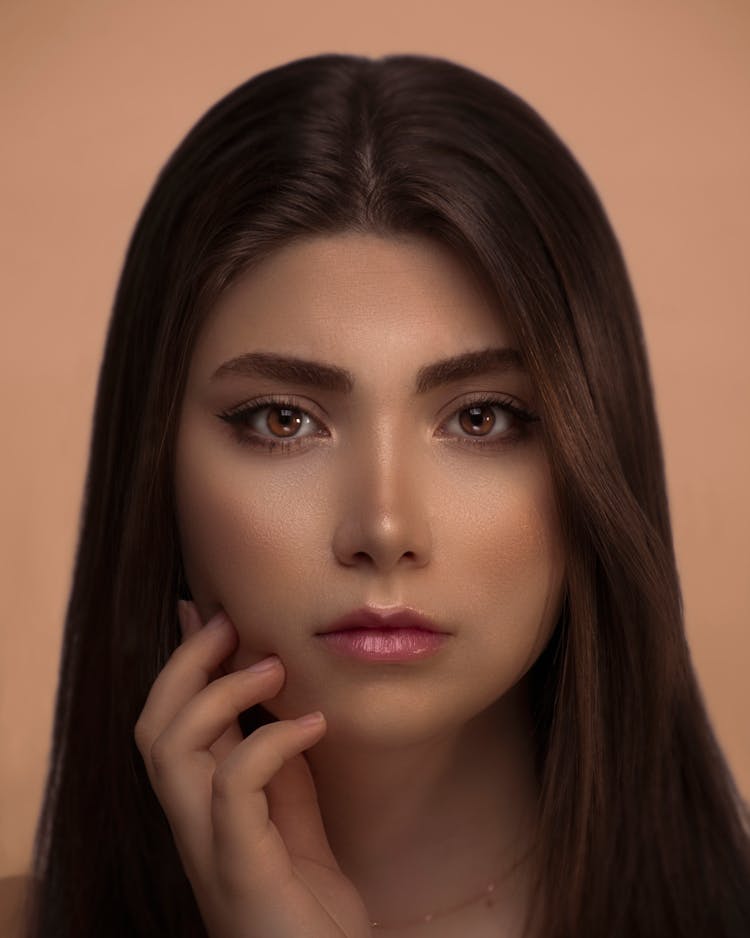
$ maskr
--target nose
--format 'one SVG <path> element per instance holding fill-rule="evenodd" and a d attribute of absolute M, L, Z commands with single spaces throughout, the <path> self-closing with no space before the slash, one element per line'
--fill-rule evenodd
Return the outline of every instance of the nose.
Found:
<path fill-rule="evenodd" d="M 353 446 L 342 461 L 332 547 L 338 561 L 345 566 L 371 566 L 381 572 L 387 572 L 404 565 L 423 568 L 430 560 L 432 540 L 425 469 L 414 453 L 400 447 L 397 456 L 395 445 L 383 445 L 378 449 L 366 446 L 356 451 Z"/>

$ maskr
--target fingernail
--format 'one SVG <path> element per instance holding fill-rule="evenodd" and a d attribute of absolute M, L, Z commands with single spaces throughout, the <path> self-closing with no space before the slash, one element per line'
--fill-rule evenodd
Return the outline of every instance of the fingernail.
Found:
<path fill-rule="evenodd" d="M 325 719 L 321 711 L 315 711 L 315 712 L 302 716 L 295 721 L 297 724 L 305 726 L 310 725 L 314 725 L 320 723 Z"/>
<path fill-rule="evenodd" d="M 220 611 L 213 616 L 206 624 L 203 628 L 213 630 L 218 630 L 224 627 L 229 623 L 229 619 L 227 615 L 224 611 Z"/>
<path fill-rule="evenodd" d="M 246 670 L 255 672 L 268 670 L 276 666 L 280 660 L 277 655 L 271 655 L 246 668 Z"/>
<path fill-rule="evenodd" d="M 178 620 L 182 637 L 184 640 L 186 631 L 186 626 L 187 606 L 185 601 L 180 599 L 177 603 Z"/>

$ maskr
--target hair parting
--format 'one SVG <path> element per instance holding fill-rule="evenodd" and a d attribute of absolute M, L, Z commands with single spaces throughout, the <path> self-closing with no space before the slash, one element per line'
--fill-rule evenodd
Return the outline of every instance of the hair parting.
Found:
<path fill-rule="evenodd" d="M 213 106 L 190 131 L 157 178 L 132 236 L 116 295 L 100 374 L 76 563 L 66 616 L 49 774 L 36 839 L 27 938 L 122 936 L 197 938 L 206 934 L 168 826 L 133 741 L 133 727 L 153 681 L 180 640 L 174 600 L 184 592 L 172 483 L 176 427 L 193 345 L 206 312 L 223 290 L 270 253 L 295 240 L 350 230 L 395 239 L 424 234 L 448 245 L 464 259 L 508 318 L 541 401 L 543 436 L 565 533 L 568 577 L 564 606 L 554 636 L 532 669 L 534 736 L 541 795 L 538 894 L 528 920 L 548 938 L 663 938 L 740 938 L 750 931 L 750 839 L 747 812 L 709 722 L 690 660 L 669 516 L 662 451 L 639 312 L 619 246 L 592 185 L 565 145 L 530 106 L 497 82 L 450 61 L 419 55 L 361 56 L 326 54 L 297 60 L 256 75 Z M 255 707 L 241 717 L 246 734 L 264 720 Z"/>

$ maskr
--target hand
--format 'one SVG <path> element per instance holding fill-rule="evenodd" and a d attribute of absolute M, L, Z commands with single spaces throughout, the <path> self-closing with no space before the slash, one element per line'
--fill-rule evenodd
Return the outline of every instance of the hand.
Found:
<path fill-rule="evenodd" d="M 153 788 L 168 819 L 178 852 L 206 927 L 212 938 L 369 938 L 371 933 L 366 907 L 352 882 L 342 873 L 328 843 L 318 805 L 314 782 L 303 751 L 319 741 L 327 730 L 325 720 L 304 725 L 293 719 L 264 724 L 244 739 L 236 717 L 244 710 L 279 694 L 286 673 L 279 658 L 269 670 L 223 673 L 219 664 L 236 649 L 238 635 L 226 616 L 219 613 L 204 628 L 194 603 L 179 604 L 183 640 L 155 680 L 133 732 Z"/>

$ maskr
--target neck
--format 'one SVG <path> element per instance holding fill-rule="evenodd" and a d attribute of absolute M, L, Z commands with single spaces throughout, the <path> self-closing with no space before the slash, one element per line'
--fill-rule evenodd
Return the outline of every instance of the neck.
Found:
<path fill-rule="evenodd" d="M 524 890 L 518 885 L 529 871 L 529 863 L 523 863 L 505 880 L 502 874 L 521 859 L 532 843 L 538 793 L 533 767 L 530 721 L 524 684 L 466 724 L 401 747 L 378 748 L 325 738 L 306 754 L 315 781 L 321 812 L 329 841 L 341 868 L 357 886 L 373 919 L 385 922 L 400 922 L 452 907 L 481 892 L 489 881 L 495 879 L 494 903 L 515 915 Z"/>

